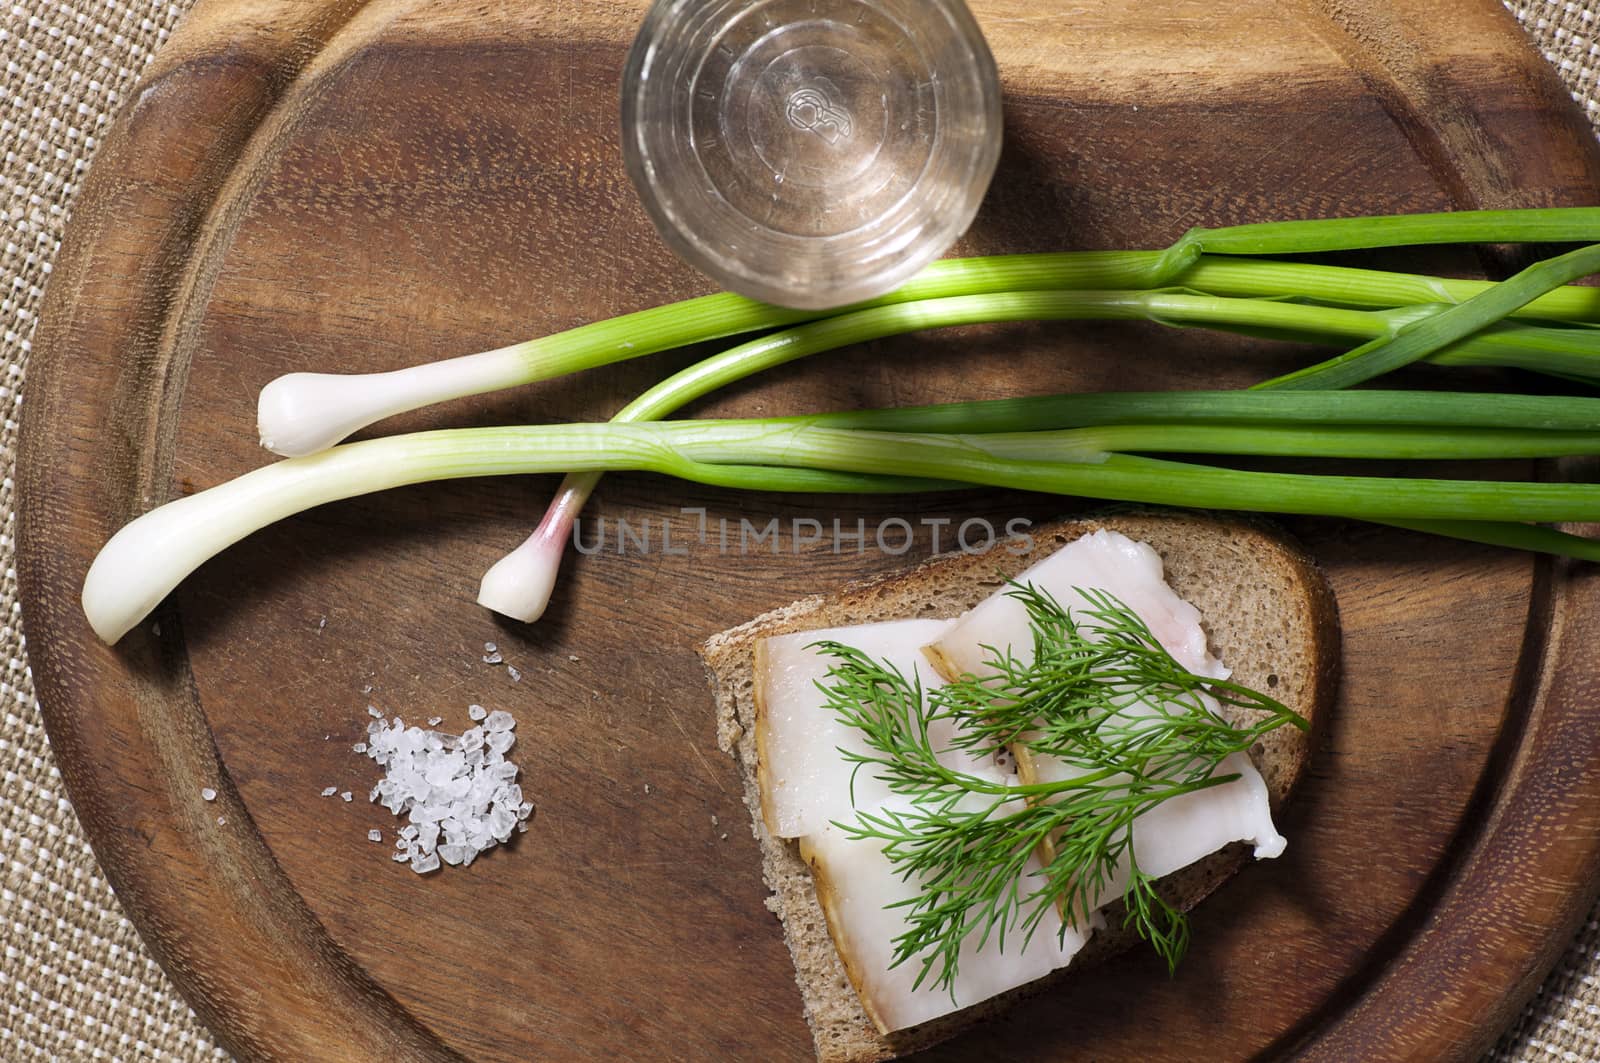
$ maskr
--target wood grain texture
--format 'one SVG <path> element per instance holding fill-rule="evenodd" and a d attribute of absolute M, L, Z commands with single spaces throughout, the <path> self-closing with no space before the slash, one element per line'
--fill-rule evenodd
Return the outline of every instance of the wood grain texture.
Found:
<path fill-rule="evenodd" d="M 793 545 L 754 559 L 693 540 L 696 506 L 717 521 L 943 519 L 1057 516 L 1061 501 L 996 493 L 899 501 L 749 497 L 629 475 L 609 479 L 593 517 L 670 520 L 688 555 L 581 557 L 539 627 L 502 626 L 471 604 L 478 576 L 542 510 L 552 479 L 420 487 L 322 508 L 255 536 L 207 566 L 115 651 L 98 645 L 77 610 L 77 588 L 92 552 L 129 515 L 261 464 L 252 424 L 255 391 L 277 373 L 306 368 L 382 369 L 497 345 L 707 289 L 657 241 L 623 176 L 616 138 L 616 79 L 641 3 L 593 0 L 556 4 L 205 0 L 170 42 L 91 172 L 48 297 L 25 405 L 19 567 L 34 674 L 67 787 L 114 885 L 156 955 L 223 1041 L 245 1058 L 805 1058 L 810 1042 L 739 801 L 735 769 L 716 753 L 712 708 L 692 647 L 709 634 L 772 606 L 906 563 L 907 558 Z M 1564 943 L 1600 880 L 1600 740 L 1580 712 L 1594 697 L 1595 576 L 1497 551 L 1333 522 L 1294 522 L 1331 577 L 1345 623 L 1344 691 L 1328 739 L 1286 821 L 1290 855 L 1247 870 L 1200 909 L 1192 958 L 1173 981 L 1134 955 L 935 1054 L 950 1059 L 1467 1058 L 1500 1029 Z M 1172 2 L 1135 19 L 1122 3 L 974 2 L 1007 83 L 1007 141 L 995 187 L 960 252 L 1164 245 L 1188 226 L 1322 214 L 1593 202 L 1600 175 L 1594 144 L 1548 72 L 1490 0 Z M 699 405 L 715 416 L 1082 389 L 1240 384 L 1304 361 L 1306 351 L 1232 337 L 1080 323 L 949 330 L 791 366 Z M 460 726 L 472 701 L 515 712 L 534 829 L 472 868 L 420 880 L 364 838 L 387 814 L 318 797 L 325 785 L 365 792 L 371 764 L 352 753 L 368 705 Z M 506 421 L 603 418 L 691 351 L 399 417 L 384 430 Z M 1504 261 L 1442 251 L 1410 262 L 1469 275 Z M 524 678 L 480 660 L 492 640 Z M 911 558 L 934 548 L 924 524 Z"/>

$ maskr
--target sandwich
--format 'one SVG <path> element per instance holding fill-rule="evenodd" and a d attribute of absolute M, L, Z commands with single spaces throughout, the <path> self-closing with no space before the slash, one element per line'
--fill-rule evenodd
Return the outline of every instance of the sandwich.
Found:
<path fill-rule="evenodd" d="M 1187 515 L 1130 514 L 1064 522 L 1032 530 L 1032 550 L 940 557 L 906 572 L 793 603 L 709 639 L 701 649 L 717 702 L 720 744 L 737 759 L 773 909 L 783 927 L 820 1061 L 866 1063 L 922 1049 L 1002 1011 L 1021 994 L 1067 991 L 1071 976 L 1138 942 L 1141 930 L 1123 911 L 1131 879 L 1148 880 L 1152 907 L 1180 918 L 1253 858 L 1275 857 L 1288 844 L 1272 821 L 1305 771 L 1337 686 L 1338 624 L 1331 589 L 1301 547 L 1263 523 Z M 915 805 L 850 718 L 849 668 L 866 669 L 879 685 L 896 676 L 903 701 L 1009 689 L 1034 652 L 1040 608 L 1064 617 L 1127 616 L 1205 704 L 1194 709 L 1240 727 L 1250 742 L 1217 763 L 1215 785 L 1148 807 L 1131 823 L 1126 851 L 1068 903 L 1031 893 L 1063 829 L 1026 855 L 1009 931 L 967 934 L 940 955 L 906 955 L 907 909 L 916 899 L 920 876 L 892 864 L 880 838 L 862 836 L 874 824 L 897 824 Z M 927 748 L 979 788 L 1068 780 L 1083 768 L 1022 741 L 1004 744 L 960 738 L 961 720 L 933 711 L 924 722 Z M 1249 729 L 1256 705 L 1221 693 L 1261 691 L 1261 705 L 1279 705 L 1300 725 Z M 1125 696 L 1117 711 L 1137 719 L 1145 711 Z M 1108 639 L 1084 620 L 1087 639 Z M 1008 812 L 1025 806 L 1019 798 L 996 807 Z"/>

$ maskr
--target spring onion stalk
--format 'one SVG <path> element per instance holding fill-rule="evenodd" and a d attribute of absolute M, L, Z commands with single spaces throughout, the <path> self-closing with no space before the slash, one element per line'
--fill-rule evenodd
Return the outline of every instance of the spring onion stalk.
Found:
<path fill-rule="evenodd" d="M 838 473 L 796 468 L 694 463 L 696 482 L 741 490 L 793 494 L 836 494 L 885 495 L 973 489 L 979 485 L 866 474 Z M 1546 527 L 1505 521 L 1412 521 L 1386 520 L 1377 523 L 1433 535 L 1587 561 L 1600 561 L 1600 541 Z"/>
<path fill-rule="evenodd" d="M 1493 288 L 1499 282 L 1451 278 L 1298 262 L 1204 254 L 1195 264 L 1172 280 L 1171 286 L 1227 297 L 1259 298 L 1276 296 L 1329 305 L 1379 309 L 1431 303 L 1458 304 Z M 1600 321 L 1600 287 L 1566 286 L 1552 290 L 1511 312 L 1509 318 L 1575 323 Z"/>
<path fill-rule="evenodd" d="M 948 481 L 1109 500 L 1207 508 L 1341 516 L 1365 520 L 1547 522 L 1600 520 L 1600 485 L 1315 475 L 1235 470 L 1089 450 L 1092 440 L 1056 441 L 1051 461 L 1005 457 L 1015 438 L 996 444 L 991 436 L 887 432 L 754 422 L 684 422 L 647 424 L 564 425 L 434 431 L 347 444 L 312 456 L 283 460 L 148 512 L 117 532 L 93 561 L 83 587 L 83 608 L 93 628 L 107 643 L 118 640 L 194 569 L 216 553 L 266 525 L 318 505 L 383 489 L 438 479 L 562 471 L 643 470 L 696 481 L 707 464 L 760 465 Z"/>
<path fill-rule="evenodd" d="M 602 472 L 567 472 L 559 485 L 555 496 L 532 534 L 515 548 L 497 560 L 482 576 L 476 598 L 477 604 L 500 615 L 526 623 L 532 623 L 540 619 L 548 607 L 558 581 L 567 543 L 582 511 L 602 477 Z"/>
<path fill-rule="evenodd" d="M 1113 393 L 1078 393 L 802 415 L 718 423 L 800 427 L 804 426 L 900 432 L 985 434 L 999 432 L 1028 432 L 1129 423 L 1229 424 L 1234 423 L 1292 426 L 1298 424 L 1424 426 L 1466 428 L 1538 429 L 1577 432 L 1600 430 L 1600 398 L 1507 394 L 1394 391 L 1367 389 L 1350 391 L 1265 392 L 1225 390 Z"/>
<path fill-rule="evenodd" d="M 837 473 L 806 469 L 694 463 L 694 482 L 742 490 L 792 494 L 820 493 L 827 494 L 886 495 L 970 489 L 980 486 L 952 481 L 932 481 L 867 474 Z M 1372 522 L 1438 536 L 1587 561 L 1600 561 L 1600 541 L 1542 526 L 1505 521 L 1409 521 L 1389 520 Z"/>
<path fill-rule="evenodd" d="M 767 419 L 767 423 L 909 432 L 1032 432 L 1134 421 L 1226 426 L 1231 422 L 1262 425 L 1407 426 L 1537 430 L 1546 429 L 1578 435 L 1600 427 L 1600 401 L 1585 398 L 1364 390 L 1321 392 L 1198 391 L 1194 392 L 1069 394 L 830 413 Z M 1600 561 L 1600 542 L 1554 529 L 1507 521 L 1385 521 L 1378 522 L 1419 532 L 1579 560 Z M 752 487 L 799 494 L 810 489 L 803 481 L 787 481 L 788 470 L 752 466 L 748 471 Z M 915 482 L 861 475 L 854 485 L 830 484 L 826 489 L 843 493 L 896 493 Z M 1438 446 L 1419 456 L 1462 458 L 1466 453 Z M 1107 450 L 1117 441 L 1106 438 Z"/>
<path fill-rule="evenodd" d="M 688 345 L 790 325 L 824 316 L 816 312 L 773 307 L 730 293 L 719 293 L 640 311 L 490 351 L 374 374 L 293 373 L 272 380 L 258 398 L 258 430 L 263 447 L 284 456 L 303 456 L 329 447 L 367 424 L 426 405 L 540 381 Z M 849 310 L 961 295 L 1067 288 L 1119 289 L 1153 287 L 1161 274 L 1177 272 L 1164 265 L 1160 251 L 1077 252 L 945 260 L 934 263 L 898 290 Z"/>
<path fill-rule="evenodd" d="M 526 540 L 488 569 L 480 582 L 477 603 L 499 614 L 530 623 L 539 619 L 549 605 L 576 521 L 602 474 L 598 472 L 567 473 L 536 529 Z M 745 491 L 774 491 L 787 493 L 856 494 L 908 494 L 942 490 L 955 490 L 973 486 L 959 482 L 895 476 L 868 476 L 836 471 L 733 464 L 688 463 L 683 478 L 707 485 Z"/>
<path fill-rule="evenodd" d="M 1484 428 L 1466 434 L 1428 427 L 1294 425 L 1184 425 L 1135 423 L 1061 431 L 989 434 L 982 437 L 986 448 L 997 457 L 1025 461 L 1053 461 L 1060 456 L 1102 453 L 1168 453 L 1397 460 L 1472 460 L 1557 458 L 1600 454 L 1600 430 L 1572 432 Z"/>
<path fill-rule="evenodd" d="M 612 418 L 619 424 L 662 419 L 692 400 L 750 375 L 810 355 L 913 330 L 986 322 L 1106 315 L 1147 316 L 1137 308 L 1140 293 L 1055 291 L 1015 292 L 963 296 L 873 307 L 815 321 L 762 337 L 691 366 L 646 391 Z M 602 477 L 600 472 L 573 472 L 564 478 L 551 505 L 530 537 L 488 569 L 480 581 L 477 602 L 496 613 L 531 623 L 543 615 L 557 581 L 565 547 L 577 517 Z"/>
<path fill-rule="evenodd" d="M 431 404 L 529 383 L 683 346 L 814 319 L 815 313 L 763 306 L 736 295 L 722 293 L 649 309 L 491 351 L 374 374 L 294 373 L 272 380 L 260 395 L 257 423 L 263 447 L 286 457 L 313 453 L 378 420 Z M 1457 304 L 1492 287 L 1492 283 L 1348 268 L 1207 255 L 1169 279 L 1173 285 L 1229 298 L 1295 298 L 1337 305 L 1378 308 L 1424 303 Z M 1072 252 L 956 260 L 939 263 L 901 289 L 867 306 L 953 295 L 1067 288 L 1118 289 L 1155 279 L 1150 269 L 1160 253 L 1141 252 Z M 1514 317 L 1571 322 L 1600 322 L 1600 289 L 1569 286 L 1552 291 L 1512 313 Z"/>
<path fill-rule="evenodd" d="M 1537 430 L 1585 434 L 1600 426 L 1600 400 L 1543 396 L 1362 390 L 1289 392 L 1211 391 L 1155 393 L 1069 394 L 830 413 L 766 419 L 766 423 L 905 432 L 1030 432 L 1137 421 L 1194 425 L 1241 423 L 1293 427 L 1306 424 L 1412 426 Z M 1472 521 L 1382 521 L 1395 527 L 1486 544 L 1589 561 L 1600 561 L 1600 542 L 1546 527 L 1512 522 Z M 800 494 L 813 488 L 805 481 L 788 479 L 793 470 L 758 466 L 740 470 L 749 478 L 741 487 Z M 834 482 L 818 489 L 847 493 L 897 493 L 918 482 L 860 474 L 853 484 Z M 729 472 L 735 466 L 704 466 Z"/>
<path fill-rule="evenodd" d="M 1594 387 L 1600 386 L 1600 358 L 1595 357 L 1599 349 L 1590 340 L 1574 340 L 1575 335 L 1589 334 L 1600 336 L 1600 332 L 1574 329 L 1530 328 L 1500 322 L 1462 341 L 1432 353 L 1426 359 L 1430 364 L 1444 366 L 1478 366 L 1527 370 L 1549 377 Z"/>
<path fill-rule="evenodd" d="M 1469 300 L 1404 325 L 1396 335 L 1377 338 L 1341 356 L 1255 386 L 1265 389 L 1332 389 L 1350 387 L 1419 360 L 1488 327 L 1544 293 L 1600 270 L 1600 244 L 1594 244 L 1535 264 Z"/>
<path fill-rule="evenodd" d="M 1096 297 L 1108 304 L 1103 313 L 1092 315 L 1111 319 L 1140 317 L 1173 327 L 1203 327 L 1295 342 L 1328 343 L 1354 339 L 1376 342 L 1394 338 L 1421 321 L 1451 309 L 1452 304 L 1421 304 L 1381 310 L 1360 310 L 1256 299 L 1221 298 L 1182 290 L 1115 293 L 1070 293 L 1083 303 L 1087 317 Z M 1600 378 L 1600 329 L 1543 326 L 1516 321 L 1496 323 L 1428 353 L 1427 360 L 1440 364 L 1524 369 L 1589 379 Z"/>
<path fill-rule="evenodd" d="M 1438 365 L 1516 368 L 1594 386 L 1600 379 L 1600 330 L 1578 327 L 1551 327 L 1516 321 L 1501 321 L 1427 354 L 1425 361 Z M 1201 326 L 1258 337 L 1305 343 L 1331 343 L 1343 339 L 1365 340 L 1371 346 L 1395 337 L 1415 323 L 1450 308 L 1447 304 L 1423 304 L 1380 310 L 1357 311 L 1291 304 L 1277 305 L 1294 308 L 1279 314 L 1276 322 L 1269 313 L 1251 314 L 1255 323 L 1231 322 L 1218 316 L 1216 307 L 1178 305 L 1157 320 L 1172 327 Z M 1256 303 L 1260 300 L 1219 300 L 1223 302 Z"/>
<path fill-rule="evenodd" d="M 1600 484 L 1532 483 L 1321 475 L 1234 470 L 1118 454 L 1061 453 L 1054 461 L 1016 460 L 994 452 L 985 436 L 880 433 L 867 431 L 806 428 L 760 432 L 735 444 L 740 461 L 868 473 L 906 475 L 958 480 L 987 486 L 1126 502 L 1370 519 L 1473 520 L 1547 522 L 1595 520 L 1600 513 Z M 606 426 L 617 431 L 663 430 L 662 443 L 681 448 L 683 458 L 710 461 L 730 440 L 715 438 L 667 443 L 675 424 Z M 654 460 L 623 467 L 668 472 L 671 463 Z M 606 463 L 591 457 L 586 466 L 593 468 Z"/>
<path fill-rule="evenodd" d="M 295 373 L 270 382 L 259 398 L 258 425 L 263 446 L 285 456 L 312 453 L 373 422 L 424 405 L 541 380 L 689 344 L 793 324 L 819 315 L 772 307 L 728 294 L 718 294 L 646 310 L 500 349 L 384 373 L 353 375 Z M 1460 242 L 1533 242 L 1600 240 L 1600 207 L 1513 211 L 1482 211 L 1269 223 L 1189 232 L 1165 251 L 1087 252 L 949 260 L 935 263 L 902 288 L 866 306 L 970 294 L 1060 288 L 1120 289 L 1166 287 L 1201 262 L 1202 254 L 1259 255 Z M 1267 272 L 1260 295 L 1295 295 L 1296 291 L 1270 291 Z M 1430 294 L 1426 301 L 1456 301 Z"/>
<path fill-rule="evenodd" d="M 758 338 L 687 368 L 645 392 L 616 415 L 616 422 L 633 423 L 661 419 L 715 390 L 759 372 L 813 354 L 913 330 L 1016 320 L 1107 319 L 1147 319 L 1174 326 L 1202 326 L 1298 339 L 1323 341 L 1395 336 L 1415 322 L 1449 309 L 1441 303 L 1379 312 L 1258 299 L 1222 298 L 1183 291 L 1063 291 L 1014 292 L 954 297 L 872 307 L 805 324 Z M 489 569 L 480 582 L 477 602 L 493 611 L 524 622 L 535 622 L 548 606 L 574 522 L 601 479 L 601 473 L 586 472 L 567 475 L 533 534 Z M 1517 366 L 1537 369 L 1546 364 L 1565 372 L 1600 374 L 1600 330 L 1545 328 L 1513 323 L 1461 341 L 1443 352 L 1460 364 Z"/>
<path fill-rule="evenodd" d="M 1443 212 L 1269 222 L 1210 229 L 1194 229 L 1173 246 L 1197 245 L 1210 253 L 1241 255 L 1272 255 L 1460 243 L 1586 243 L 1600 241 L 1600 207 L 1579 207 Z"/>
<path fill-rule="evenodd" d="M 1141 317 L 1151 313 L 1138 292 L 1014 292 L 963 296 L 874 307 L 815 321 L 753 340 L 690 367 L 649 389 L 617 414 L 613 422 L 626 423 L 659 420 L 709 392 L 759 372 L 810 355 L 913 330 L 987 322 L 1094 316 Z M 574 522 L 602 477 L 599 472 L 570 473 L 532 535 L 489 568 L 480 582 L 477 603 L 495 612 L 527 623 L 537 620 L 547 608 Z M 1260 304 L 1275 316 L 1280 308 L 1275 303 Z"/>

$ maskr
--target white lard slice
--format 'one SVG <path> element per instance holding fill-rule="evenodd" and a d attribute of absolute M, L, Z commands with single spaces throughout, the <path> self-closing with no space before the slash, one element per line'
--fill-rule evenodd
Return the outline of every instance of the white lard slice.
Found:
<path fill-rule="evenodd" d="M 1228 672 L 1209 652 L 1198 609 L 1182 599 L 1165 583 L 1162 559 L 1152 548 L 1113 531 L 1102 530 L 1086 535 L 1062 548 L 1015 578 L 1017 583 L 1030 584 L 1051 595 L 1068 611 L 1088 604 L 1073 588 L 1099 589 L 1111 593 L 1144 620 L 1160 643 L 1190 672 L 1210 678 L 1226 678 Z M 994 674 L 987 662 L 993 655 L 983 647 L 1010 647 L 1012 655 L 1025 665 L 1031 662 L 1033 641 L 1026 606 L 1008 593 L 1006 587 L 960 617 L 951 628 L 931 643 L 925 652 L 939 673 L 951 682 L 966 674 L 982 676 Z"/>
<path fill-rule="evenodd" d="M 825 705 L 825 696 L 817 687 L 835 661 L 811 647 L 817 642 L 837 642 L 859 650 L 875 661 L 885 661 L 930 689 L 944 684 L 921 657 L 920 646 L 941 636 L 951 623 L 944 620 L 908 620 L 789 634 L 765 639 L 757 644 L 755 665 L 758 768 L 764 818 L 775 836 L 794 838 L 815 834 L 833 820 L 851 820 L 853 807 L 876 808 L 890 794 L 887 786 L 867 770 L 854 773 L 854 805 L 851 792 L 853 767 L 838 754 L 841 748 L 864 754 L 871 751 L 858 731 L 845 725 Z"/>
<path fill-rule="evenodd" d="M 1061 919 L 1053 905 L 1043 914 L 1038 928 L 1027 942 L 1014 930 L 1002 944 L 993 937 L 980 948 L 975 934 L 962 944 L 953 994 L 934 986 L 932 974 L 920 988 L 913 988 L 922 965 L 918 957 L 891 969 L 895 938 L 907 928 L 901 913 L 887 906 L 918 896 L 920 884 L 901 880 L 878 845 L 852 840 L 833 826 L 800 840 L 802 853 L 810 863 L 831 936 L 869 1016 L 883 1033 L 912 1027 L 1028 983 L 1066 965 L 1088 940 L 1088 933 L 1069 926 L 1063 937 Z M 909 801 L 894 797 L 882 808 L 908 808 Z M 1029 861 L 1027 875 L 1039 871 L 1037 858 Z"/>
<path fill-rule="evenodd" d="M 1104 529 L 1075 540 L 1020 575 L 1015 581 L 1051 594 L 1068 611 L 1087 604 L 1074 588 L 1108 590 L 1144 620 L 1160 643 L 1190 672 L 1210 678 L 1225 678 L 1229 671 L 1209 652 L 1200 613 L 1165 584 L 1163 563 L 1152 547 Z M 1225 761 L 1218 774 L 1239 774 L 1236 781 L 1166 801 L 1139 817 L 1134 824 L 1134 852 L 1142 871 L 1157 877 L 1176 871 L 1236 840 L 1253 843 L 1257 858 L 1278 857 L 1287 844 L 1272 822 L 1265 783 L 1247 756 L 1236 754 Z M 1031 661 L 1033 641 L 1026 607 L 1003 589 L 962 616 L 924 651 L 944 678 L 993 675 L 991 647 L 1006 649 L 1023 664 Z M 1049 782 L 1065 779 L 1071 770 L 1055 758 L 1021 755 L 1017 758 L 1023 778 Z M 1119 895 L 1124 874 L 1116 875 L 1102 902 Z"/>
<path fill-rule="evenodd" d="M 1284 852 L 1287 840 L 1277 833 L 1271 818 L 1267 790 L 1259 773 L 1245 754 L 1232 754 L 1221 762 L 1216 775 L 1239 775 L 1235 781 L 1165 800 L 1136 818 L 1133 825 L 1133 850 L 1140 870 L 1156 879 L 1182 869 L 1237 840 L 1253 844 L 1255 858 L 1275 858 Z M 1079 772 L 1054 757 L 1028 757 L 1023 767 L 1030 778 L 1045 782 L 1060 781 Z M 1129 877 L 1130 865 L 1124 860 L 1113 872 L 1091 907 L 1096 909 L 1121 898 Z"/>
<path fill-rule="evenodd" d="M 1234 841 L 1252 842 L 1256 859 L 1279 857 L 1288 842 L 1277 832 L 1271 818 L 1268 793 L 1264 781 L 1246 754 L 1236 752 L 1223 760 L 1216 775 L 1239 774 L 1237 781 L 1166 800 L 1137 818 L 1134 825 L 1134 853 L 1141 869 L 1157 878 L 1179 870 Z"/>
<path fill-rule="evenodd" d="M 851 766 L 838 750 L 868 751 L 858 732 L 838 722 L 817 685 L 833 661 L 810 646 L 820 640 L 846 644 L 922 680 L 925 690 L 942 684 L 922 657 L 920 647 L 948 631 L 950 621 L 908 620 L 778 636 L 758 643 L 756 661 L 758 771 L 764 820 L 774 835 L 799 839 L 802 854 L 810 863 L 830 934 L 868 1014 L 884 1033 L 922 1023 L 1034 980 L 1067 963 L 1087 938 L 1070 926 L 1063 936 L 1061 920 L 1053 908 L 1046 912 L 1025 950 L 1020 935 L 1008 935 L 1003 946 L 993 938 L 980 950 L 974 937 L 963 946 L 953 993 L 932 986 L 932 978 L 913 991 L 920 965 L 915 959 L 890 970 L 895 939 L 907 928 L 901 910 L 886 907 L 919 894 L 918 883 L 902 881 L 876 843 L 849 839 L 833 822 L 853 823 L 856 812 L 908 807 L 866 768 L 856 774 L 851 796 Z M 931 737 L 946 765 L 999 782 L 1015 779 L 992 763 L 947 748 L 955 730 L 946 720 Z"/>

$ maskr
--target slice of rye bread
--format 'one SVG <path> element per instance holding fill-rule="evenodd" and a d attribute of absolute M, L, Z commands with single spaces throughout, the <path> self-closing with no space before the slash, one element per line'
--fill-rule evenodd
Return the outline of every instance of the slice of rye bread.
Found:
<path fill-rule="evenodd" d="M 1212 649 L 1242 684 L 1272 694 L 1313 723 L 1310 734 L 1288 726 L 1272 731 L 1251 751 L 1277 809 L 1303 776 L 1336 690 L 1340 636 L 1333 594 L 1321 572 L 1298 545 L 1264 521 L 1185 514 L 1122 513 L 1036 527 L 1032 552 L 1018 556 L 1001 547 L 985 554 L 939 557 L 904 573 L 847 586 L 836 593 L 797 601 L 709 639 L 700 649 L 716 696 L 720 746 L 737 758 L 771 896 L 767 905 L 781 921 L 821 1063 L 862 1063 L 900 1056 L 942 1041 L 1026 995 L 1127 948 L 1136 940 L 1113 915 L 1067 969 L 950 1015 L 884 1037 L 864 1011 L 829 935 L 808 866 L 794 841 L 770 836 L 763 822 L 756 771 L 753 647 L 762 638 L 799 631 L 916 617 L 956 617 L 1061 546 L 1102 527 L 1150 544 L 1164 560 L 1168 584 L 1201 611 Z M 1162 894 L 1186 911 L 1201 901 L 1251 859 L 1248 845 L 1238 842 L 1162 880 Z"/>

